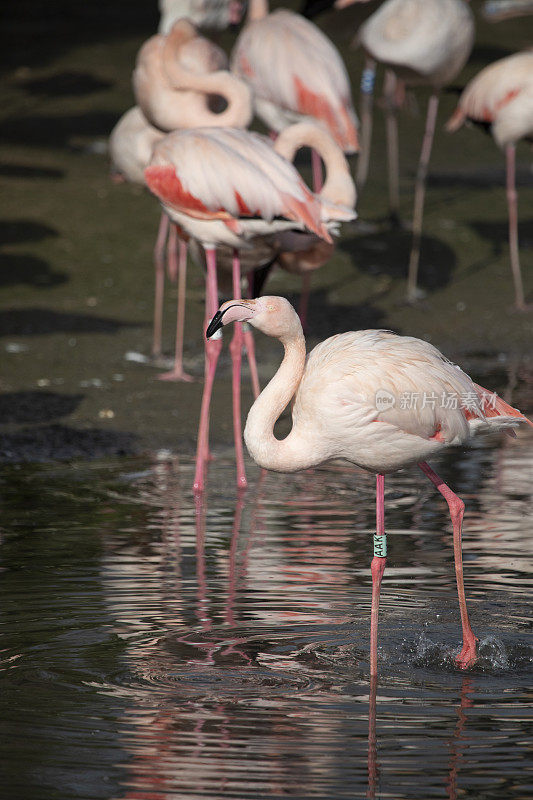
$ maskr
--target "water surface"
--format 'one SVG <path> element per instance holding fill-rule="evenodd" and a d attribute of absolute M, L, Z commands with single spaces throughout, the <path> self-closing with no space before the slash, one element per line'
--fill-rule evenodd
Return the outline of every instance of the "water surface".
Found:
<path fill-rule="evenodd" d="M 387 479 L 385 502 L 390 554 L 382 590 L 379 687 L 369 685 L 370 562 L 374 521 L 374 482 L 372 476 L 339 463 L 293 476 L 262 474 L 250 464 L 251 487 L 241 499 L 234 496 L 232 459 L 219 457 L 210 465 L 210 488 L 204 503 L 195 503 L 191 494 L 193 463 L 168 454 L 65 465 L 5 467 L 2 472 L 2 734 L 3 794 L 10 798 L 133 798 L 151 800 L 194 798 L 437 798 L 441 797 L 524 798 L 532 795 L 528 756 L 531 726 L 531 626 L 528 603 L 531 563 L 533 449 L 529 438 L 481 440 L 471 451 L 451 453 L 437 468 L 467 503 L 464 537 L 465 579 L 473 628 L 480 639 L 480 662 L 465 673 L 455 668 L 453 658 L 461 644 L 454 574 L 451 528 L 445 504 L 418 470 L 407 470 Z"/>

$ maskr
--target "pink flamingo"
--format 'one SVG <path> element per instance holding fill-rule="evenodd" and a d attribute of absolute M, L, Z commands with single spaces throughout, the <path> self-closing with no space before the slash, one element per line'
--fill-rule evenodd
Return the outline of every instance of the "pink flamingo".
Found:
<path fill-rule="evenodd" d="M 319 193 L 321 198 L 334 204 L 335 209 L 344 208 L 346 212 L 343 217 L 343 222 L 355 219 L 356 190 L 348 165 L 342 150 L 325 128 L 313 121 L 309 120 L 285 128 L 276 141 L 274 149 L 292 163 L 300 147 L 311 147 L 313 152 L 318 154 L 325 166 L 325 181 Z M 328 262 L 333 252 L 334 245 L 321 239 L 314 234 L 297 231 L 284 231 L 277 236 L 279 251 L 277 262 L 282 269 L 302 277 L 302 287 L 299 314 L 304 330 L 306 325 L 311 273 Z M 335 215 L 340 220 L 339 212 Z"/>
<path fill-rule="evenodd" d="M 252 117 L 249 89 L 247 85 L 227 71 L 227 58 L 221 48 L 199 35 L 195 27 L 187 19 L 182 19 L 174 24 L 170 32 L 165 36 L 158 34 L 147 40 L 139 51 L 132 80 L 136 100 L 148 120 L 156 127 L 167 132 L 183 128 L 220 126 L 247 127 Z M 223 111 L 213 111 L 210 105 L 213 96 L 220 96 L 228 103 Z"/>
<path fill-rule="evenodd" d="M 484 68 L 466 87 L 461 95 L 457 110 L 447 124 L 448 130 L 455 131 L 468 119 L 490 128 L 491 133 L 499 146 L 506 151 L 506 177 L 509 220 L 509 235 L 510 257 L 515 293 L 515 305 L 518 310 L 527 310 L 519 259 L 516 179 L 515 174 L 516 142 L 533 137 L 533 48 L 502 59 Z"/>
<path fill-rule="evenodd" d="M 416 177 L 413 222 L 413 237 L 408 272 L 407 299 L 413 302 L 420 294 L 417 286 L 426 178 L 436 122 L 440 90 L 458 74 L 468 59 L 474 41 L 474 19 L 468 4 L 463 0 L 386 0 L 374 14 L 365 21 L 358 33 L 358 38 L 368 57 L 362 84 L 362 94 L 365 99 L 362 105 L 362 151 L 358 169 L 358 188 L 363 185 L 367 175 L 372 122 L 371 103 L 375 62 L 383 63 L 390 72 L 385 89 L 387 108 L 387 122 L 389 158 L 389 178 L 391 189 L 391 209 L 394 216 L 398 208 L 398 169 L 396 107 L 397 79 L 411 86 L 423 85 L 431 87 L 424 138 Z"/>
<path fill-rule="evenodd" d="M 358 151 L 357 120 L 351 98 L 351 90 L 348 75 L 340 54 L 333 44 L 318 27 L 301 16 L 286 9 L 280 9 L 268 14 L 268 0 L 250 0 L 247 22 L 236 43 L 231 57 L 231 70 L 249 83 L 253 91 L 255 110 L 264 123 L 274 132 L 279 132 L 287 126 L 306 117 L 312 117 L 321 121 L 344 152 L 350 154 Z M 315 192 L 321 188 L 321 165 L 317 154 L 313 150 L 313 171 Z"/>
<path fill-rule="evenodd" d="M 291 163 L 276 153 L 270 141 L 257 134 L 229 128 L 205 128 L 172 132 L 156 145 L 151 164 L 145 171 L 145 179 L 150 189 L 161 201 L 170 218 L 205 247 L 207 266 L 206 289 L 206 324 L 216 311 L 218 301 L 215 247 L 226 244 L 234 249 L 233 268 L 233 289 L 236 297 L 240 295 L 240 270 L 238 251 L 257 237 L 295 228 L 311 231 L 319 237 L 332 242 L 324 220 L 331 220 L 337 212 L 342 217 L 345 211 L 311 193 Z M 206 343 L 205 378 L 199 426 L 194 491 L 204 490 L 205 466 L 208 455 L 209 412 L 213 381 L 222 342 L 216 339 Z M 241 436 L 240 401 L 240 378 L 242 343 L 242 328 L 237 326 L 230 348 L 233 362 L 233 415 L 238 487 L 246 486 Z"/>
<path fill-rule="evenodd" d="M 237 24 L 241 21 L 243 6 L 242 0 L 159 0 L 159 8 L 161 15 L 158 33 L 167 34 L 176 20 L 184 18 L 190 20 L 194 25 L 203 30 L 219 31 L 225 29 L 231 25 Z"/>
<path fill-rule="evenodd" d="M 133 77 L 133 87 L 137 102 L 150 123 L 163 131 L 201 126 L 223 126 L 244 127 L 250 122 L 252 114 L 249 88 L 227 71 L 228 62 L 225 54 L 219 47 L 200 35 L 194 25 L 188 19 L 180 19 L 171 26 L 167 35 L 156 35 L 147 40 L 139 51 Z M 184 235 L 179 237 L 179 255 L 176 261 L 175 253 L 177 238 L 175 225 L 169 233 L 169 254 L 172 258 L 171 264 L 178 276 L 178 303 L 174 368 L 158 377 L 165 380 L 192 380 L 183 370 L 183 342 L 187 253 L 187 244 Z M 227 108 L 219 113 L 211 109 L 212 99 L 220 96 L 227 101 Z M 158 285 L 161 309 L 163 301 L 163 286 L 160 275 Z M 160 229 L 159 244 L 163 248 L 166 234 Z"/>
<path fill-rule="evenodd" d="M 265 296 L 254 300 L 234 299 L 223 304 L 207 328 L 207 337 L 215 335 L 224 324 L 245 321 L 264 333 L 280 340 L 284 348 L 284 358 L 278 371 L 253 405 L 248 415 L 244 437 L 250 456 L 263 468 L 281 472 L 293 472 L 312 467 L 334 458 L 342 458 L 376 474 L 376 508 L 377 528 L 374 540 L 374 557 L 371 564 L 372 590 L 370 673 L 377 676 L 377 631 L 380 588 L 386 562 L 386 541 L 384 521 L 384 483 L 386 474 L 416 463 L 447 501 L 452 519 L 455 565 L 464 645 L 455 662 L 464 669 L 476 659 L 476 641 L 468 617 L 464 590 L 461 549 L 461 534 L 464 504 L 425 461 L 452 445 L 465 444 L 477 430 L 506 430 L 521 422 L 530 422 L 521 413 L 478 385 L 430 344 L 412 337 L 402 337 L 386 331 L 372 330 L 344 333 L 327 339 L 314 348 L 306 361 L 306 345 L 298 315 L 285 298 Z M 292 400 L 292 430 L 284 440 L 274 437 L 274 423 Z M 411 404 L 413 397 L 420 398 L 420 403 Z"/>

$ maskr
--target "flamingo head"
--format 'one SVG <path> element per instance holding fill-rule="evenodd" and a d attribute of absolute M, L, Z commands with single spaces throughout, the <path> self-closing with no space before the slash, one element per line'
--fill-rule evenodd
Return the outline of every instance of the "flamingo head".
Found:
<path fill-rule="evenodd" d="M 247 322 L 267 335 L 283 340 L 294 335 L 302 332 L 301 325 L 297 314 L 293 307 L 285 298 L 277 296 L 263 296 L 256 299 L 235 299 L 223 303 L 210 322 L 206 332 L 206 337 L 210 338 L 225 325 L 231 322 Z"/>

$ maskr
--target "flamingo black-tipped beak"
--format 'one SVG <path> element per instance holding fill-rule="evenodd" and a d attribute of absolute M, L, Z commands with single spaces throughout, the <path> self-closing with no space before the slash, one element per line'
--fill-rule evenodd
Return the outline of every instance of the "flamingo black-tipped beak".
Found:
<path fill-rule="evenodd" d="M 219 309 L 210 322 L 207 328 L 206 333 L 206 338 L 208 339 L 212 337 L 217 331 L 223 327 L 222 318 L 223 314 Z"/>

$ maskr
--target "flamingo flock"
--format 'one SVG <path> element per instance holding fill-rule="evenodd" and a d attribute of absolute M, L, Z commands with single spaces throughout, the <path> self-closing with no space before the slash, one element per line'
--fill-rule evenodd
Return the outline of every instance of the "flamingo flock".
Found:
<path fill-rule="evenodd" d="M 366 57 L 361 96 L 362 131 L 353 104 L 349 76 L 338 50 L 315 23 L 285 8 L 269 13 L 267 0 L 249 0 L 247 16 L 230 58 L 198 29 L 218 30 L 241 21 L 242 4 L 236 0 L 161 0 L 160 30 L 140 48 L 132 79 L 136 105 L 125 113 L 109 137 L 113 176 L 145 186 L 160 202 L 162 214 L 154 251 L 155 291 L 153 354 L 160 355 L 166 251 L 168 276 L 179 285 L 174 369 L 160 377 L 170 380 L 191 380 L 182 367 L 187 251 L 205 271 L 205 371 L 197 441 L 194 493 L 201 495 L 206 489 L 211 401 L 225 324 L 235 323 L 231 344 L 233 417 L 237 489 L 246 488 L 241 413 L 241 371 L 243 350 L 248 358 L 255 401 L 248 415 L 243 437 L 251 457 L 261 468 L 290 473 L 340 458 L 376 474 L 376 528 L 372 574 L 370 674 L 377 676 L 377 630 L 380 590 L 387 554 L 384 515 L 384 475 L 415 463 L 445 499 L 450 509 L 463 644 L 456 663 L 463 669 L 476 661 L 476 641 L 467 614 L 461 552 L 464 504 L 426 462 L 452 446 L 465 445 L 480 431 L 514 433 L 514 427 L 531 422 L 492 392 L 480 387 L 428 342 L 379 330 L 349 332 L 326 339 L 307 356 L 304 334 L 310 273 L 329 262 L 340 227 L 356 219 L 356 194 L 371 176 L 372 97 L 377 64 L 384 65 L 391 215 L 398 216 L 398 140 L 396 115 L 407 87 L 427 86 L 431 91 L 416 182 L 411 256 L 406 267 L 408 301 L 417 302 L 425 185 L 437 118 L 440 91 L 458 77 L 469 57 L 475 38 L 474 17 L 467 0 L 386 0 L 368 18 L 357 35 Z M 506 154 L 510 255 L 517 310 L 527 310 L 518 254 L 515 148 L 519 139 L 533 139 L 533 54 L 531 50 L 509 56 L 483 69 L 465 88 L 447 128 L 453 132 L 468 120 L 489 129 Z M 264 390 L 260 392 L 252 327 L 280 341 L 284 349 L 283 363 Z M 282 296 L 253 296 L 275 266 L 304 277 L 299 315 Z M 293 161 L 301 148 L 311 151 L 312 186 L 308 186 Z M 292 401 L 292 430 L 282 441 L 273 434 L 276 420 Z M 232 299 L 219 306 L 219 282 L 230 277 Z M 346 156 L 359 153 L 356 183 L 352 177 Z M 248 129 L 256 115 L 271 135 Z M 434 400 L 420 405 L 406 402 L 409 393 Z M 307 3 L 308 17 L 329 5 Z M 242 271 L 247 275 L 250 296 L 243 297 Z M 508 8 L 525 0 L 502 0 Z M 351 3 L 336 0 L 338 10 Z"/>

